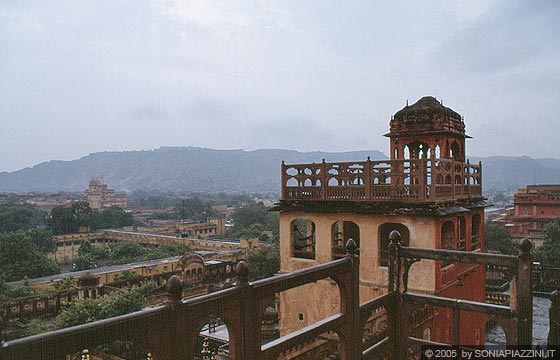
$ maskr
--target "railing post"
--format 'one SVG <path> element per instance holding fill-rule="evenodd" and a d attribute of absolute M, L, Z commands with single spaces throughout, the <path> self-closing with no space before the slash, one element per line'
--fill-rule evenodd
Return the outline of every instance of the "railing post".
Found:
<path fill-rule="evenodd" d="M 426 160 L 423 156 L 420 160 L 420 162 L 419 167 L 420 165 L 419 173 L 418 178 L 419 176 L 420 196 L 420 200 L 425 202 L 426 198 L 426 194 L 427 172 L 427 162 Z"/>
<path fill-rule="evenodd" d="M 388 292 L 394 294 L 392 303 L 388 310 L 389 323 L 390 329 L 390 356 L 395 360 L 406 359 L 408 351 L 408 332 L 406 328 L 408 324 L 408 310 L 404 305 L 402 294 L 403 289 L 402 278 L 403 267 L 399 254 L 401 235 L 397 230 L 393 230 L 389 235 L 390 242 L 389 247 L 389 281 Z"/>
<path fill-rule="evenodd" d="M 322 159 L 321 168 L 321 184 L 322 200 L 326 200 L 327 198 L 327 185 L 328 187 L 327 181 L 328 177 L 327 176 L 327 168 L 325 159 Z"/>
<path fill-rule="evenodd" d="M 234 335 L 240 339 L 241 350 L 237 352 L 242 358 L 235 357 L 236 354 L 230 354 L 230 359 L 237 360 L 262 359 L 262 355 L 260 346 L 261 340 L 261 314 L 262 308 L 260 302 L 257 301 L 253 287 L 248 283 L 248 264 L 244 261 L 240 261 L 236 267 L 236 286 L 239 290 L 240 308 L 240 333 Z"/>
<path fill-rule="evenodd" d="M 286 200 L 287 198 L 287 185 L 286 166 L 284 160 L 282 160 L 281 167 L 281 176 L 282 186 L 281 184 L 282 190 L 282 200 Z"/>
<path fill-rule="evenodd" d="M 366 166 L 365 176 L 366 184 L 366 199 L 368 200 L 372 200 L 372 185 L 373 187 L 372 180 L 373 171 L 372 166 L 372 162 L 369 156 L 367 157 Z"/>
<path fill-rule="evenodd" d="M 177 275 L 173 275 L 168 280 L 166 285 L 167 297 L 167 305 L 170 309 L 169 317 L 167 322 L 168 326 L 167 336 L 161 343 L 159 348 L 155 349 L 156 358 L 168 360 L 180 360 L 187 354 L 193 353 L 195 349 L 184 348 L 184 342 L 178 340 L 184 335 L 176 322 L 181 318 L 178 313 L 182 298 L 182 283 Z"/>
<path fill-rule="evenodd" d="M 347 318 L 342 327 L 341 340 L 343 344 L 343 350 L 341 360 L 349 360 L 360 359 L 362 356 L 361 343 L 362 345 L 362 333 L 359 304 L 359 257 L 357 253 L 357 244 L 351 237 L 346 244 L 347 253 L 346 257 L 350 258 L 352 262 L 352 270 L 349 276 L 350 278 L 346 286 L 342 287 L 341 295 L 345 298 L 341 300 L 342 309 Z"/>
<path fill-rule="evenodd" d="M 554 290 L 551 295 L 550 299 L 551 301 L 551 305 L 549 311 L 549 332 L 547 340 L 547 346 L 556 346 L 560 345 L 560 294 L 558 290 Z"/>
<path fill-rule="evenodd" d="M 470 161 L 468 158 L 466 164 L 467 174 L 464 172 L 465 166 L 463 166 L 463 183 L 466 175 L 467 183 L 467 187 L 466 185 L 467 191 L 467 193 L 470 197 L 471 193 L 471 170 Z"/>
<path fill-rule="evenodd" d="M 431 151 L 430 170 L 430 200 L 434 201 L 436 198 L 436 184 L 437 180 L 436 163 L 435 151 L 433 151 L 432 153 Z"/>
<path fill-rule="evenodd" d="M 532 285 L 532 266 L 533 258 L 531 252 L 533 243 L 525 237 L 520 244 L 521 251 L 518 260 L 518 266 L 516 280 L 516 294 L 518 325 L 517 323 L 518 333 L 518 345 L 532 345 L 532 318 L 533 308 Z"/>

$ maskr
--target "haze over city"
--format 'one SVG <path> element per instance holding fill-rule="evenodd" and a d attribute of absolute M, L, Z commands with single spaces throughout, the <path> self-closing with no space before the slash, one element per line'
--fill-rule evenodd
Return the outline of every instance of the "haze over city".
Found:
<path fill-rule="evenodd" d="M 467 133 L 476 139 L 467 143 L 467 154 L 477 156 L 504 155 L 527 155 L 533 157 L 558 157 L 554 150 L 560 134 L 554 118 L 559 102 L 560 6 L 557 1 L 434 1 L 427 4 L 399 1 L 392 2 L 252 1 L 247 2 L 189 1 L 109 1 L 25 2 L 8 0 L 0 3 L 0 96 L 0 171 L 13 171 L 53 159 L 71 160 L 98 151 L 149 149 L 164 146 L 194 146 L 228 149 L 282 148 L 306 151 L 388 150 L 386 134 L 391 114 L 425 95 L 433 95 L 466 117 Z"/>

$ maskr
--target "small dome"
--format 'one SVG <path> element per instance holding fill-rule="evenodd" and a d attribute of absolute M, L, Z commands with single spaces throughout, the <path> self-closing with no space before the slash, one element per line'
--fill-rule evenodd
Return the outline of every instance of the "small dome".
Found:
<path fill-rule="evenodd" d="M 265 323 L 274 324 L 278 322 L 278 314 L 276 310 L 273 307 L 269 306 L 268 306 L 265 311 L 263 315 L 262 322 Z"/>
<path fill-rule="evenodd" d="M 420 114 L 447 114 L 456 119 L 461 120 L 461 115 L 449 108 L 445 106 L 433 96 L 424 96 L 414 104 L 405 106 L 404 108 L 395 113 L 394 118 L 403 118 Z"/>
<path fill-rule="evenodd" d="M 394 114 L 390 122 L 390 133 L 385 135 L 394 137 L 399 136 L 414 136 L 422 134 L 432 134 L 443 133 L 461 137 L 465 137 L 465 125 L 461 115 L 450 108 L 446 107 L 433 96 L 425 96 L 412 105 L 407 105 L 403 108 Z"/>

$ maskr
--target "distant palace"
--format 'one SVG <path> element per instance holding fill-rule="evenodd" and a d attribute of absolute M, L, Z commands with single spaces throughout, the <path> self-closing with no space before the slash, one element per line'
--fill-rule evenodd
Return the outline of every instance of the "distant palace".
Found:
<path fill-rule="evenodd" d="M 109 208 L 113 206 L 117 206 L 124 209 L 127 205 L 126 195 L 120 194 L 115 193 L 115 190 L 108 188 L 107 184 L 102 184 L 100 181 L 93 177 L 89 184 L 89 188 L 85 192 L 83 199 L 85 201 L 87 201 L 92 209 L 102 209 Z"/>

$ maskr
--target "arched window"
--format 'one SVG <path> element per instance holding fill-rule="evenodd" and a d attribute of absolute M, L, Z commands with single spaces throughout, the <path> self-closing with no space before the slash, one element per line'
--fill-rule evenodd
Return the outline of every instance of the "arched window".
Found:
<path fill-rule="evenodd" d="M 455 247 L 455 236 L 454 231 L 455 233 L 455 228 L 453 222 L 451 221 L 447 221 L 442 225 L 441 230 L 441 248 L 444 249 L 448 249 L 453 250 Z"/>
<path fill-rule="evenodd" d="M 389 234 L 394 230 L 400 231 L 401 237 L 401 245 L 405 246 L 409 246 L 410 234 L 409 229 L 405 225 L 398 223 L 386 223 L 379 226 L 378 249 L 378 262 L 379 266 L 388 266 L 389 259 L 388 258 L 388 251 L 390 242 L 389 238 Z"/>
<path fill-rule="evenodd" d="M 475 250 L 480 249 L 481 233 L 480 235 L 481 229 L 481 217 L 479 214 L 475 214 L 472 216 L 471 241 L 471 250 Z"/>
<path fill-rule="evenodd" d="M 459 229 L 458 250 L 466 251 L 466 222 L 464 217 L 460 215 L 459 220 Z"/>
<path fill-rule="evenodd" d="M 290 226 L 291 230 L 292 250 L 292 256 L 296 258 L 315 259 L 315 225 L 313 221 L 303 218 L 299 218 L 292 221 Z"/>
<path fill-rule="evenodd" d="M 441 249 L 454 250 L 455 248 L 455 227 L 452 221 L 446 221 L 441 228 Z M 443 261 L 441 265 L 442 268 L 448 266 L 452 264 L 451 262 Z"/>
<path fill-rule="evenodd" d="M 359 248 L 360 244 L 360 231 L 359 227 L 356 223 L 349 221 L 338 221 L 333 223 L 331 227 L 332 249 L 332 258 L 335 259 L 343 257 L 346 255 L 346 244 L 349 239 L 353 239 L 356 243 Z"/>

